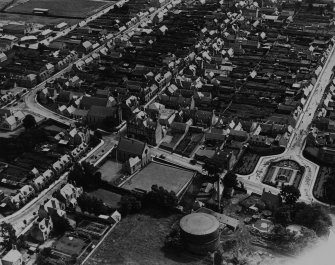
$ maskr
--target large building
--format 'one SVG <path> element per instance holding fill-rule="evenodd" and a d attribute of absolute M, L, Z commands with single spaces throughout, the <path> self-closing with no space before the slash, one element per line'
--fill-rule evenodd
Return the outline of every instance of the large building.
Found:
<path fill-rule="evenodd" d="M 184 243 L 187 250 L 195 254 L 201 254 L 205 255 L 209 252 L 214 252 L 219 245 L 220 234 L 219 231 L 219 223 L 216 217 L 206 213 L 202 213 L 192 213 L 183 217 L 180 221 L 181 235 Z"/>

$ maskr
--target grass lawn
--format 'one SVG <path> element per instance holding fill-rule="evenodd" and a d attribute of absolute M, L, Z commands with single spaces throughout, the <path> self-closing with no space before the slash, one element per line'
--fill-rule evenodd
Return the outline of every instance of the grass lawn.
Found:
<path fill-rule="evenodd" d="M 53 247 L 53 249 L 63 254 L 68 255 L 70 256 L 74 254 L 79 255 L 87 245 L 82 239 L 73 237 L 71 241 L 69 237 L 65 235 L 56 241 Z"/>
<path fill-rule="evenodd" d="M 118 203 L 120 200 L 122 196 L 118 194 L 111 192 L 107 190 L 102 189 L 98 189 L 89 193 L 91 195 L 100 199 L 110 207 L 115 209 L 118 208 Z"/>
<path fill-rule="evenodd" d="M 122 175 L 121 173 L 122 167 L 122 163 L 110 160 L 107 160 L 100 168 L 98 171 L 100 172 L 102 176 L 102 180 L 104 180 L 110 183 L 111 183 L 117 179 Z"/>
<path fill-rule="evenodd" d="M 141 170 L 122 186 L 123 188 L 131 190 L 138 188 L 143 190 L 150 191 L 152 186 L 156 184 L 156 185 L 161 186 L 169 191 L 174 191 L 177 195 L 187 184 L 192 179 L 194 175 L 193 171 L 183 169 L 167 165 L 154 162 L 152 162 Z"/>
<path fill-rule="evenodd" d="M 86 265 L 144 265 L 173 265 L 186 264 L 195 265 L 206 264 L 198 257 L 194 257 L 187 253 L 177 253 L 176 251 L 168 253 L 164 252 L 162 249 L 166 235 L 170 232 L 172 225 L 182 216 L 176 215 L 165 217 L 152 217 L 148 215 L 140 214 L 136 214 L 125 218 L 119 223 L 91 257 L 85 264 Z"/>
<path fill-rule="evenodd" d="M 111 4 L 113 2 L 109 2 L 86 0 L 74 0 L 70 1 L 66 0 L 30 0 L 26 2 L 18 5 L 12 8 L 6 9 L 7 12 L 16 13 L 23 13 L 32 14 L 33 8 L 40 8 L 49 9 L 49 15 L 54 16 L 80 17 L 86 17 L 100 10 L 103 6 Z"/>

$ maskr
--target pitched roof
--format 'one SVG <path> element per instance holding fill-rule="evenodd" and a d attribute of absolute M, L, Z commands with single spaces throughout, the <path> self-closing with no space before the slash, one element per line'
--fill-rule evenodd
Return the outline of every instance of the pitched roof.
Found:
<path fill-rule="evenodd" d="M 134 139 L 126 138 L 121 138 L 118 144 L 117 148 L 119 151 L 123 151 L 129 153 L 139 156 L 142 156 L 144 150 L 146 145 L 145 143 Z"/>
<path fill-rule="evenodd" d="M 278 207 L 280 203 L 280 197 L 277 195 L 270 192 L 263 191 L 263 193 L 261 197 L 261 199 L 267 206 L 272 207 Z"/>
<path fill-rule="evenodd" d="M 116 110 L 114 108 L 110 108 L 103 106 L 98 106 L 92 105 L 94 106 L 91 106 L 89 111 L 87 115 L 88 116 L 100 117 L 104 118 L 105 117 L 109 117 L 114 116 Z"/>
<path fill-rule="evenodd" d="M 90 108 L 92 106 L 101 106 L 106 107 L 108 99 L 106 98 L 92 97 L 84 96 L 81 101 L 80 103 L 83 108 Z"/>
<path fill-rule="evenodd" d="M 22 254 L 17 250 L 15 249 L 13 249 L 9 251 L 2 259 L 2 261 L 6 261 L 14 264 L 15 263 L 20 259 L 22 258 Z"/>

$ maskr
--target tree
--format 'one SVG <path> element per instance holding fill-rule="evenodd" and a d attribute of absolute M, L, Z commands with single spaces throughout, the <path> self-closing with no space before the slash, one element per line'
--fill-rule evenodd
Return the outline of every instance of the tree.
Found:
<path fill-rule="evenodd" d="M 72 228 L 70 224 L 68 219 L 64 217 L 61 217 L 57 215 L 56 215 L 52 218 L 53 226 L 53 231 L 55 235 L 61 235 L 65 233 L 67 231 L 72 230 Z"/>
<path fill-rule="evenodd" d="M 237 175 L 236 174 L 231 172 L 227 172 L 223 179 L 224 190 L 223 193 L 225 196 L 229 196 L 231 192 L 232 188 L 236 187 L 238 183 L 237 179 Z"/>
<path fill-rule="evenodd" d="M 295 204 L 301 195 L 299 189 L 292 185 L 284 185 L 281 190 L 280 195 L 282 199 L 285 203 L 290 205 Z"/>
<path fill-rule="evenodd" d="M 1 244 L 5 249 L 10 250 L 14 244 L 15 245 L 17 243 L 17 239 L 16 232 L 12 225 L 9 223 L 5 223 L 5 222 L 0 224 L 0 228 L 2 240 Z"/>
<path fill-rule="evenodd" d="M 178 202 L 178 199 L 173 191 L 169 191 L 165 190 L 162 186 L 158 187 L 156 184 L 151 187 L 151 191 L 146 194 L 144 198 L 144 202 L 149 206 L 151 207 L 151 206 L 163 208 L 168 209 L 172 209 L 177 206 Z"/>
<path fill-rule="evenodd" d="M 122 215 L 125 215 L 133 213 L 139 212 L 142 207 L 142 203 L 134 196 L 129 195 L 126 195 L 122 196 L 120 201 L 119 203 L 120 207 L 120 211 Z"/>
<path fill-rule="evenodd" d="M 270 235 L 269 235 L 272 241 L 276 242 L 274 243 L 283 244 L 292 241 L 294 234 L 292 233 L 283 226 L 279 224 L 276 224 L 272 230 Z"/>
<path fill-rule="evenodd" d="M 36 120 L 35 120 L 34 116 L 33 116 L 30 114 L 28 114 L 28 116 L 27 114 L 23 120 L 23 126 L 24 126 L 26 130 L 28 130 L 37 126 Z"/>
<path fill-rule="evenodd" d="M 81 163 L 83 164 L 76 163 L 71 171 L 70 170 L 69 177 L 69 181 L 74 182 L 76 185 L 81 186 L 85 189 L 93 189 L 97 187 L 101 184 L 101 173 L 99 172 L 95 172 L 95 170 L 94 166 L 86 162 Z"/>
<path fill-rule="evenodd" d="M 298 203 L 291 205 L 286 205 L 278 209 L 274 214 L 275 222 L 281 224 L 285 226 L 291 223 L 300 225 L 308 228 L 314 231 L 318 236 L 322 236 L 327 235 L 329 231 L 329 227 L 332 226 L 332 221 L 329 215 L 324 208 L 319 205 L 313 204 L 308 205 L 302 202 Z"/>
<path fill-rule="evenodd" d="M 219 174 L 221 171 L 221 170 L 212 159 L 207 159 L 204 161 L 203 170 L 207 171 L 208 176 L 211 176 Z"/>
<path fill-rule="evenodd" d="M 108 214 L 110 211 L 109 207 L 106 206 L 103 202 L 103 201 L 93 196 L 88 195 L 87 193 L 83 193 L 77 200 L 79 206 L 83 212 L 87 212 L 92 213 L 96 215 L 104 214 Z"/>

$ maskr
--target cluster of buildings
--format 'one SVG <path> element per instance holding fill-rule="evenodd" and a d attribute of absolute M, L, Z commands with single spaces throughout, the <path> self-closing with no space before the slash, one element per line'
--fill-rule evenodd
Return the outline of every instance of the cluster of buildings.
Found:
<path fill-rule="evenodd" d="M 39 242 L 45 242 L 49 237 L 53 229 L 53 224 L 52 220 L 61 217 L 66 218 L 66 209 L 74 209 L 77 205 L 77 199 L 83 192 L 82 188 L 78 188 L 68 183 L 62 187 L 59 191 L 57 198 L 51 197 L 47 202 L 40 206 L 38 213 L 38 218 L 34 223 L 30 231 L 30 234 L 32 238 Z"/>
<path fill-rule="evenodd" d="M 310 10 L 304 5 L 297 10 L 293 4 L 284 4 L 280 13 L 275 7 L 259 8 L 257 3 L 238 3 L 232 8 L 226 3 L 212 2 L 207 4 L 196 4 L 168 12 L 164 19 L 153 26 L 135 31 L 133 35 L 118 44 L 117 48 L 122 45 L 129 48 L 118 54 L 113 62 L 121 61 L 116 71 L 129 79 L 141 68 L 146 83 L 151 79 L 161 92 L 153 103 L 142 109 L 135 109 L 127 123 L 127 135 L 167 150 L 189 156 L 196 154 L 197 158 L 215 157 L 219 156 L 226 157 L 232 166 L 231 157 L 238 156 L 241 146 L 238 142 L 257 148 L 286 147 L 291 132 L 315 83 L 333 43 L 329 31 L 332 16 L 326 13 L 320 15 L 320 10 Z M 196 148 L 204 138 L 207 143 L 215 142 L 214 149 L 207 145 L 196 152 Z M 307 21 L 303 18 L 310 13 L 314 19 Z M 149 90 L 137 88 L 145 94 Z M 163 67 L 168 70 L 159 71 Z"/>
<path fill-rule="evenodd" d="M 335 124 L 334 107 L 335 93 L 334 78 L 328 86 L 325 93 L 323 97 L 323 101 L 318 110 L 316 114 L 312 123 L 312 128 L 307 138 L 307 147 L 315 149 L 315 152 L 309 152 L 313 156 L 328 164 L 332 164 L 335 158 Z"/>
<path fill-rule="evenodd" d="M 8 109 L 1 109 L 0 112 L 0 129 L 8 131 L 13 131 L 15 130 L 22 125 L 23 121 L 24 117 L 25 119 L 25 114 L 21 111 L 15 111 L 15 112 Z"/>
<path fill-rule="evenodd" d="M 54 154 L 53 147 L 49 145 L 45 145 L 42 149 L 42 153 L 38 153 L 30 154 L 32 161 L 24 157 L 17 159 L 16 165 L 12 165 L 8 169 L 8 165 L 3 168 L 1 184 L 0 185 L 10 189 L 14 187 L 18 188 L 13 193 L 4 195 L 2 193 L 2 203 L 1 207 L 5 209 L 9 208 L 13 210 L 17 210 L 27 203 L 39 193 L 45 189 L 60 176 L 76 161 L 81 158 L 87 149 L 90 138 L 89 130 L 85 128 L 72 128 L 72 129 L 59 132 L 53 137 L 53 141 L 58 146 L 69 151 Z M 16 176 L 21 171 L 10 173 L 12 171 L 12 167 L 26 168 L 27 162 L 31 168 L 32 163 L 40 166 L 35 167 L 28 172 L 24 171 L 20 174 L 24 174 L 27 176 Z M 38 164 L 37 160 L 40 159 L 40 155 L 47 157 L 45 163 L 41 161 Z M 50 157 L 46 156 L 44 152 L 51 152 Z"/>
<path fill-rule="evenodd" d="M 45 80 L 54 73 L 63 69 L 78 58 L 78 53 L 74 50 L 67 49 L 65 50 L 60 50 L 54 47 L 47 47 L 42 41 L 46 40 L 50 37 L 56 35 L 58 31 L 67 26 L 66 22 L 61 25 L 56 25 L 53 29 L 49 28 L 37 28 L 32 24 L 25 23 L 27 24 L 10 24 L 2 26 L 2 32 L 0 35 L 0 66 L 2 66 L 0 73 L 0 82 L 4 88 L 10 88 L 15 84 L 23 87 L 30 88 Z"/>

